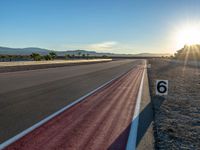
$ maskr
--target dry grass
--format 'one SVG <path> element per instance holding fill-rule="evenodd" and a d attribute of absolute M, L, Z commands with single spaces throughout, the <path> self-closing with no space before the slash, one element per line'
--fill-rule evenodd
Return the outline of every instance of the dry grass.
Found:
<path fill-rule="evenodd" d="M 154 105 L 155 130 L 156 142 L 156 149 L 189 149 L 193 150 L 200 149 L 200 68 L 197 66 L 184 66 L 183 63 L 178 63 L 174 61 L 154 60 L 150 60 L 149 63 L 151 63 L 152 67 L 149 71 L 150 84 L 151 88 L 152 101 Z M 169 93 L 167 97 L 162 98 L 155 95 L 155 79 L 165 79 L 169 80 Z"/>
<path fill-rule="evenodd" d="M 80 59 L 82 60 L 61 60 L 45 61 L 24 61 L 8 62 L 0 62 L 0 67 L 15 66 L 19 66 L 32 65 L 36 65 L 51 64 L 62 64 L 67 63 L 65 64 L 74 63 L 78 63 L 93 62 L 106 61 L 110 61 L 113 59 L 87 59 L 89 60 L 85 59 Z"/>

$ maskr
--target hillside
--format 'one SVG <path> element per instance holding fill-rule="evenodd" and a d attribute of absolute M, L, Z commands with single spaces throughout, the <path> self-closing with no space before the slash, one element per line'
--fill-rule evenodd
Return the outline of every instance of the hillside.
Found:
<path fill-rule="evenodd" d="M 89 54 L 91 56 L 100 56 L 105 55 L 109 56 L 124 57 L 155 57 L 168 56 L 171 54 L 164 54 L 150 53 L 132 54 L 123 54 L 105 53 L 92 51 L 84 50 L 69 50 L 65 51 L 54 51 L 56 52 L 58 56 L 63 56 L 67 54 L 72 55 L 80 55 L 85 54 L 85 55 Z M 41 55 L 46 55 L 50 52 L 53 51 L 47 49 L 34 47 L 22 48 L 14 48 L 4 47 L 0 47 L 0 55 L 29 55 L 33 53 L 39 53 Z"/>
<path fill-rule="evenodd" d="M 4 47 L 0 47 L 0 55 L 29 55 L 33 53 L 39 53 L 41 55 L 45 55 L 52 51 L 54 50 L 50 50 L 41 48 L 32 47 L 24 48 L 14 48 Z M 108 55 L 112 55 L 112 53 L 98 53 L 94 51 L 80 50 L 70 50 L 68 51 L 55 51 L 59 56 L 63 56 L 67 54 L 74 55 L 72 54 L 76 55 L 83 54 L 88 54 L 94 56 Z"/>
<path fill-rule="evenodd" d="M 34 52 L 35 53 L 40 53 L 41 55 L 45 55 L 49 53 L 49 50 L 40 48 L 33 47 L 25 48 L 12 48 L 4 47 L 0 47 L 0 54 L 7 55 L 29 55 Z"/>

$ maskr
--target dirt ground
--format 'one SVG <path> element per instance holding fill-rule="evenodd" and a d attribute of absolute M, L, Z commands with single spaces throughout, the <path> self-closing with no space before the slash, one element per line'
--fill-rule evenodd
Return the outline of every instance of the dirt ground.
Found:
<path fill-rule="evenodd" d="M 154 134 L 156 139 L 155 148 L 158 149 L 188 149 L 195 150 L 200 149 L 200 67 L 196 65 L 192 66 L 190 65 L 186 66 L 182 63 L 174 61 L 169 61 L 158 59 L 157 60 L 148 60 L 152 67 L 148 71 L 149 75 L 150 87 L 153 106 L 154 112 Z M 163 97 L 155 95 L 155 79 L 162 79 L 169 80 L 169 91 L 167 96 Z"/>

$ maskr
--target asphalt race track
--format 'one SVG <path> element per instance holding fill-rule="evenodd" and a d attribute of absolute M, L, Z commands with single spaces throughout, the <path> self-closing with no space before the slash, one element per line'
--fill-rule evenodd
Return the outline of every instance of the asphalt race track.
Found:
<path fill-rule="evenodd" d="M 118 75 L 126 72 L 133 68 L 137 68 L 138 65 L 141 65 L 142 61 L 140 60 L 118 60 L 120 61 L 115 61 L 95 64 L 71 66 L 55 68 L 43 69 L 28 71 L 24 71 L 5 73 L 0 73 L 0 132 L 0 143 L 1 143 L 17 134 L 43 119 L 58 110 L 103 84 L 104 83 L 118 76 Z"/>
<path fill-rule="evenodd" d="M 7 147 L 6 149 L 14 149 L 27 150 L 42 149 L 46 150 L 51 149 L 67 149 L 71 150 L 76 149 L 114 149 L 112 150 L 121 149 L 125 149 L 126 147 L 128 137 L 131 123 L 135 108 L 136 101 L 144 69 L 144 61 L 139 62 L 134 62 L 139 65 L 137 65 L 131 69 L 121 77 L 114 80 L 110 83 L 84 99 L 84 100 L 71 107 L 49 121 L 38 128 L 37 128 L 19 140 Z"/>

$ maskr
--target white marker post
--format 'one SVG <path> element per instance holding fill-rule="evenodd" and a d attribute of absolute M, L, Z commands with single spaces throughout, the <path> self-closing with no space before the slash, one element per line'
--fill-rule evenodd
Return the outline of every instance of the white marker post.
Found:
<path fill-rule="evenodd" d="M 162 96 L 167 95 L 168 95 L 168 80 L 156 80 L 156 95 Z"/>

